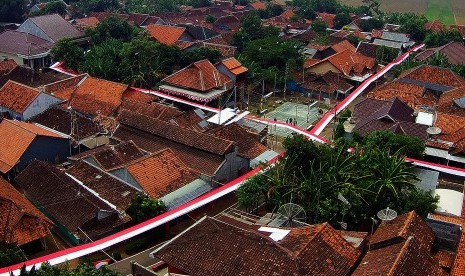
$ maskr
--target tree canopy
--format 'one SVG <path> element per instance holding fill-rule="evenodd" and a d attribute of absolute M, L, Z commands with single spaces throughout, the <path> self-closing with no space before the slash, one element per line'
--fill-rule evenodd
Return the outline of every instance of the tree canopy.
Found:
<path fill-rule="evenodd" d="M 26 1 L 24 0 L 0 0 L 0 22 L 6 22 L 21 23 L 25 17 L 27 13 L 27 8 Z"/>
<path fill-rule="evenodd" d="M 72 276 L 118 276 L 119 274 L 109 269 L 104 266 L 97 270 L 89 260 L 84 260 L 79 263 L 77 267 L 73 269 L 69 267 L 67 263 L 64 265 L 58 265 L 52 266 L 47 262 L 41 265 L 40 268 L 33 267 L 30 271 L 27 271 L 25 265 L 21 269 L 20 276 Z"/>
<path fill-rule="evenodd" d="M 78 9 L 83 13 L 88 14 L 86 13 L 95 12 L 101 12 L 109 10 L 115 10 L 119 8 L 119 4 L 118 0 L 80 0 L 77 4 Z"/>
<path fill-rule="evenodd" d="M 133 200 L 130 207 L 128 208 L 127 212 L 131 217 L 133 222 L 138 223 L 154 217 L 166 211 L 167 210 L 165 205 L 162 201 L 153 199 L 146 196 L 138 194 Z"/>

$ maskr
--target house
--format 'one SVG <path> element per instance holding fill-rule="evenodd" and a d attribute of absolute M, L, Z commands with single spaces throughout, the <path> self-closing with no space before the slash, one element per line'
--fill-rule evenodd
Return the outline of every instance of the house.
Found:
<path fill-rule="evenodd" d="M 42 2 L 43 3 L 38 3 L 34 5 L 30 8 L 29 13 L 34 14 L 40 12 L 44 9 L 47 4 Z M 53 0 L 53 2 L 58 2 L 62 4 L 66 7 L 68 8 L 68 4 L 62 0 Z"/>
<path fill-rule="evenodd" d="M 250 10 L 248 11 L 255 10 L 266 10 L 267 8 L 266 4 L 265 3 L 260 1 L 255 1 L 257 2 L 247 4 L 244 8 L 244 10 Z"/>
<path fill-rule="evenodd" d="M 345 49 L 345 50 L 330 56 L 322 60 L 311 60 L 310 64 L 307 60 L 304 65 L 306 74 L 311 73 L 322 75 L 330 71 L 344 75 L 346 78 L 356 82 L 362 82 L 370 76 L 376 71 L 376 63 L 375 59 L 364 56 L 349 49 Z"/>
<path fill-rule="evenodd" d="M 227 125 L 218 127 L 207 132 L 212 134 L 220 138 L 228 140 L 233 141 L 237 144 L 238 150 L 237 154 L 242 157 L 250 161 L 250 167 L 255 167 L 263 162 L 267 162 L 274 158 L 278 156 L 278 153 L 268 149 L 264 144 L 260 143 L 260 136 L 247 130 L 247 129 L 235 123 Z"/>
<path fill-rule="evenodd" d="M 186 30 L 186 28 L 166 25 L 153 25 L 147 25 L 146 29 L 150 37 L 155 40 L 163 44 L 172 45 L 176 44 L 176 42 L 181 41 L 187 42 L 195 40 Z"/>
<path fill-rule="evenodd" d="M 50 14 L 34 17 L 30 17 L 22 24 L 18 27 L 17 31 L 30 34 L 36 36 L 53 44 L 64 38 L 78 38 L 83 36 L 84 34 L 73 26 L 73 25 L 57 14 Z"/>
<path fill-rule="evenodd" d="M 91 77 L 87 75 L 74 87 L 64 90 L 70 97 L 67 103 L 69 107 L 79 112 L 93 116 L 101 115 L 108 116 L 115 114 L 121 104 L 125 92 L 128 91 L 128 85 Z M 67 93 L 71 92 L 71 94 Z"/>
<path fill-rule="evenodd" d="M 329 28 L 333 28 L 334 26 L 334 22 L 336 15 L 337 14 L 325 13 L 327 12 L 322 13 L 318 12 L 316 14 L 316 18 L 321 20 L 326 23 L 327 27 Z"/>
<path fill-rule="evenodd" d="M 432 247 L 435 240 L 435 234 L 429 226 L 417 215 L 413 212 L 404 214 L 390 221 L 383 221 L 370 239 L 369 250 L 360 263 L 352 275 L 435 275 L 448 275 L 439 265 L 439 261 L 432 256 Z"/>
<path fill-rule="evenodd" d="M 10 80 L 32 87 L 39 89 L 39 87 L 44 86 L 57 81 L 69 78 L 69 75 L 48 69 L 43 68 L 40 70 L 36 70 L 32 68 L 24 66 L 17 66 L 7 74 L 3 75 L 4 76 L 0 75 L 0 88 Z"/>
<path fill-rule="evenodd" d="M 89 17 L 79 18 L 75 19 L 73 23 L 76 28 L 81 31 L 85 31 L 87 29 L 92 29 L 96 27 L 100 22 L 100 21 L 97 17 L 91 16 L 87 16 Z"/>
<path fill-rule="evenodd" d="M 355 125 L 352 131 L 364 136 L 372 132 L 386 130 L 398 134 L 416 137 L 424 142 L 428 139 L 427 129 L 429 126 L 415 122 L 414 110 L 398 98 L 394 98 L 387 101 L 367 98 L 355 105 L 351 120 Z"/>
<path fill-rule="evenodd" d="M 360 42 L 357 47 L 356 52 L 368 57 L 370 57 L 376 59 L 377 59 L 377 50 L 382 46 L 366 42 Z"/>
<path fill-rule="evenodd" d="M 60 103 L 60 99 L 37 89 L 13 81 L 9 81 L 0 88 L 0 112 L 8 112 L 12 118 L 19 120 L 27 120 L 41 113 L 53 105 Z"/>
<path fill-rule="evenodd" d="M 159 87 L 160 90 L 167 93 L 182 96 L 195 101 L 206 103 L 210 102 L 218 98 L 232 89 L 233 85 L 233 81 L 224 74 L 218 71 L 212 63 L 205 59 L 206 60 L 197 61 L 165 78 L 161 81 L 165 83 Z"/>
<path fill-rule="evenodd" d="M 449 63 L 455 65 L 465 65 L 465 47 L 463 43 L 459 42 L 451 42 L 439 47 L 426 49 L 415 56 L 415 60 L 420 61 L 424 61 L 432 57 L 436 54 L 440 53 L 446 56 Z"/>
<path fill-rule="evenodd" d="M 323 98 L 334 99 L 345 97 L 352 90 L 354 86 L 348 83 L 342 74 L 331 72 L 333 71 L 329 71 L 321 75 L 309 75 L 305 77 L 301 85 L 302 92 L 307 94 L 309 97 L 323 99 Z"/>
<path fill-rule="evenodd" d="M 32 160 L 44 160 L 53 163 L 65 160 L 70 155 L 70 145 L 68 137 L 52 131 L 41 126 L 29 123 L 5 119 L 0 122 L 0 137 L 2 137 L 2 144 L 0 148 L 0 173 L 5 174 L 13 175 L 26 167 Z"/>
<path fill-rule="evenodd" d="M 43 239 L 50 234 L 50 231 L 53 226 L 53 222 L 44 215 L 23 195 L 4 179 L 0 177 L 0 244 L 23 246 Z"/>
<path fill-rule="evenodd" d="M 416 43 L 415 42 L 411 40 L 409 35 L 407 34 L 395 32 L 387 31 L 383 31 L 380 38 L 375 38 L 372 43 L 376 45 L 380 45 L 401 50 L 412 46 Z"/>
<path fill-rule="evenodd" d="M 238 60 L 233 57 L 229 57 L 231 58 L 224 59 L 218 62 L 215 66 L 219 72 L 224 74 L 225 75 L 234 82 L 234 84 L 239 80 L 243 80 L 245 76 L 245 73 L 247 73 L 248 69 L 241 64 Z"/>
<path fill-rule="evenodd" d="M 202 133 L 193 130 L 180 127 L 176 125 L 126 110 L 123 110 L 118 117 L 120 123 L 113 136 L 116 140 L 127 141 L 131 140 L 140 148 L 151 153 L 155 153 L 167 148 L 171 148 L 180 159 L 192 169 L 201 173 L 210 180 L 221 182 L 226 182 L 237 177 L 240 171 L 248 169 L 249 161 L 237 155 L 235 142 L 216 137 L 210 134 Z"/>
<path fill-rule="evenodd" d="M 109 143 L 108 131 L 100 124 L 93 120 L 71 109 L 65 109 L 60 106 L 54 106 L 42 113 L 29 119 L 30 122 L 42 125 L 48 128 L 64 134 L 70 137 L 73 145 L 73 152 L 75 151 L 74 147 L 77 147 L 76 151 L 80 151 L 86 149 L 91 149 Z"/>
<path fill-rule="evenodd" d="M 339 233 L 326 223 L 295 228 L 265 227 L 225 216 L 216 218 L 210 217 L 203 217 L 185 231 L 154 251 L 150 255 L 162 261 L 155 268 L 156 272 L 162 269 L 167 269 L 168 273 L 174 273 L 186 275 L 301 275 L 349 275 L 361 253 Z"/>
<path fill-rule="evenodd" d="M 226 15 L 218 18 L 217 18 L 213 24 L 213 28 L 217 31 L 222 33 L 225 32 L 234 32 L 240 29 L 240 27 L 241 23 L 239 18 L 234 15 Z"/>
<path fill-rule="evenodd" d="M 18 64 L 27 66 L 34 69 L 46 67 L 51 63 L 50 55 L 50 51 L 53 45 L 51 42 L 36 35 L 17 31 L 8 30 L 0 33 L 0 57 L 3 59 L 12 59 Z"/>
<path fill-rule="evenodd" d="M 35 160 L 22 172 L 16 177 L 15 181 L 24 191 L 25 195 L 37 206 L 53 220 L 57 228 L 67 240 L 74 244 L 82 243 L 103 237 L 122 228 L 132 218 L 124 212 L 130 205 L 132 200 L 138 191 L 131 186 L 122 182 L 111 176 L 84 162 L 80 162 L 67 170 L 62 170 L 48 163 Z"/>

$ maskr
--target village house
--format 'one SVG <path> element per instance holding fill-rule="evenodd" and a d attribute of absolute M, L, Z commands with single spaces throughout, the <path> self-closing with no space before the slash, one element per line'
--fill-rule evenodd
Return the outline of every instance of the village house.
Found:
<path fill-rule="evenodd" d="M 172 94 L 180 96 L 199 102 L 208 103 L 214 101 L 224 94 L 229 92 L 233 87 L 233 81 L 224 74 L 218 71 L 210 61 L 206 60 L 202 60 L 193 63 L 167 77 L 162 80 L 164 84 L 159 87 L 160 90 L 169 94 Z"/>
<path fill-rule="evenodd" d="M 45 160 L 52 163 L 57 163 L 65 160 L 70 154 L 70 144 L 69 137 L 58 133 L 54 131 L 38 125 L 14 120 L 3 119 L 0 123 L 0 137 L 2 137 L 2 145 L 0 148 L 0 173 L 9 177 L 15 175 L 26 167 L 32 160 Z"/>
<path fill-rule="evenodd" d="M 130 205 L 132 200 L 139 191 L 127 184 L 89 164 L 81 161 L 66 170 L 60 169 L 48 163 L 41 161 L 34 161 L 14 179 L 29 199 L 53 220 L 57 228 L 67 240 L 73 244 L 77 244 L 97 239 L 102 237 L 122 228 L 132 218 L 124 212 Z"/>
<path fill-rule="evenodd" d="M 450 64 L 457 65 L 465 65 L 465 47 L 463 43 L 459 42 L 450 42 L 440 47 L 426 49 L 415 56 L 415 61 L 424 61 L 429 59 L 435 55 L 439 53 L 444 54 Z"/>
<path fill-rule="evenodd" d="M 40 242 L 42 248 L 46 248 L 46 244 L 43 239 L 50 234 L 50 231 L 53 226 L 53 222 L 44 215 L 23 195 L 4 179 L 0 177 L 0 244 L 4 244 L 12 246 L 19 246 L 22 248 L 26 248 L 30 245 Z"/>
<path fill-rule="evenodd" d="M 53 105 L 60 103 L 60 99 L 52 95 L 45 93 L 42 88 L 33 88 L 13 81 L 9 81 L 0 88 L 0 112 L 7 112 L 11 118 L 18 120 L 27 120 L 41 113 Z"/>
<path fill-rule="evenodd" d="M 17 31 L 34 35 L 50 42 L 51 43 L 56 43 L 60 40 L 64 38 L 78 38 L 83 36 L 84 34 L 73 26 L 67 21 L 58 14 L 51 14 L 49 15 L 45 15 L 34 17 L 30 17 L 23 23 L 18 27 Z"/>

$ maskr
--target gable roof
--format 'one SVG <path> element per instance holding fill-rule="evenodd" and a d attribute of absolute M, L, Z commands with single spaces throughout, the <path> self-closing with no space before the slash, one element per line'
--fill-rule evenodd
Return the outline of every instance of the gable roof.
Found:
<path fill-rule="evenodd" d="M 69 157 L 70 160 L 80 160 L 90 158 L 94 160 L 99 167 L 106 171 L 112 170 L 119 167 L 123 166 L 144 156 L 145 154 L 142 150 L 135 145 L 132 141 L 126 141 L 128 142 L 123 142 L 116 145 L 107 145 Z"/>
<path fill-rule="evenodd" d="M 255 2 L 249 5 L 252 6 L 254 9 L 259 10 L 266 10 L 266 8 L 267 8 L 265 3 L 260 1 L 256 1 L 258 2 Z"/>
<path fill-rule="evenodd" d="M 224 59 L 219 62 L 224 65 L 232 74 L 236 75 L 236 76 L 244 73 L 248 71 L 248 69 L 241 64 L 238 60 L 233 57 L 229 57 L 231 58 Z"/>
<path fill-rule="evenodd" d="M 52 44 L 48 41 L 31 34 L 17 31 L 8 30 L 0 33 L 0 52 L 16 55 L 32 56 L 37 55 L 47 55 L 52 47 Z"/>
<path fill-rule="evenodd" d="M 156 24 L 152 25 L 148 25 L 146 28 L 150 36 L 158 41 L 163 44 L 170 45 L 172 45 L 176 43 L 181 37 L 186 30 L 186 28 L 166 25 L 161 25 Z"/>
<path fill-rule="evenodd" d="M 115 210 L 115 206 L 101 198 L 96 191 L 92 192 L 81 182 L 64 171 L 62 171 L 52 165 L 42 161 L 35 160 L 20 173 L 15 180 L 17 184 L 25 191 L 25 195 L 51 215 L 54 219 L 65 227 L 72 233 L 85 239 L 87 238 L 78 229 L 84 230 L 92 239 L 98 238 L 101 234 L 107 233 L 117 226 L 119 226 L 130 220 L 130 217 Z M 108 216 L 98 221 L 97 215 L 99 211 L 104 211 Z"/>
<path fill-rule="evenodd" d="M 122 101 L 123 93 L 128 89 L 128 85 L 123 84 L 87 76 L 83 81 L 79 83 L 77 87 L 72 94 L 69 104 L 72 108 L 83 113 L 94 115 L 100 114 L 106 116 L 112 115 L 118 108 Z"/>
<path fill-rule="evenodd" d="M 364 70 L 367 69 L 369 70 L 374 68 L 376 62 L 374 58 L 367 57 L 357 52 L 352 52 L 349 48 L 328 57 L 318 62 L 311 64 L 308 68 L 318 65 L 324 62 L 329 62 L 341 72 L 347 76 L 353 75 L 351 74 L 359 75 L 363 74 Z"/>
<path fill-rule="evenodd" d="M 157 103 L 146 103 L 138 102 L 130 100 L 126 100 L 122 102 L 121 109 L 129 110 L 136 113 L 142 114 L 149 117 L 155 118 L 161 120 L 166 121 L 180 115 L 185 114 L 181 111 L 175 107 L 165 105 Z"/>
<path fill-rule="evenodd" d="M 195 62 L 186 67 L 163 79 L 162 81 L 168 84 L 175 86 L 191 89 L 202 92 L 206 92 L 213 89 L 223 87 L 228 84 L 232 82 L 227 76 L 217 70 L 214 66 L 209 60 L 205 59 L 200 61 Z"/>
<path fill-rule="evenodd" d="M 318 13 L 320 12 L 316 13 L 318 19 L 319 19 L 325 22 L 328 28 L 333 28 L 334 26 L 334 20 L 336 16 L 336 14 L 332 14 L 324 12 L 325 13 Z"/>
<path fill-rule="evenodd" d="M 413 211 L 402 215 L 390 221 L 383 221 L 370 239 L 370 248 L 377 248 L 385 246 L 389 244 L 397 243 L 401 240 L 407 240 L 410 236 L 414 236 L 417 243 L 429 252 L 431 249 L 435 240 L 435 235 L 432 229 Z"/>
<path fill-rule="evenodd" d="M 7 181 L 0 177 L 0 242 L 8 244 L 16 244 L 20 246 L 46 236 L 50 233 L 49 230 L 53 227 L 53 223 L 41 213 L 41 212 Z"/>
<path fill-rule="evenodd" d="M 416 82 L 418 85 L 435 84 L 433 85 L 444 86 L 449 87 L 449 89 L 445 88 L 445 89 L 450 90 L 450 88 L 459 87 L 465 85 L 465 80 L 458 75 L 451 71 L 450 69 L 433 66 L 425 65 L 421 65 L 419 66 L 403 72 L 399 75 L 398 79 L 402 81 Z"/>
<path fill-rule="evenodd" d="M 238 155 L 252 160 L 269 149 L 267 147 L 259 142 L 259 135 L 250 132 L 236 123 L 226 125 L 212 130 L 211 133 L 218 137 L 232 141 L 236 142 L 238 147 Z"/>
<path fill-rule="evenodd" d="M 415 56 L 415 60 L 419 60 L 422 61 L 427 59 L 431 57 L 437 53 L 441 53 L 445 55 L 450 63 L 456 65 L 460 64 L 465 66 L 465 46 L 460 42 L 450 42 L 442 46 L 435 48 L 426 49 L 426 50 L 420 53 Z"/>
<path fill-rule="evenodd" d="M 441 269 L 437 260 L 433 258 L 429 252 L 417 242 L 419 237 L 410 236 L 405 241 L 377 249 L 371 250 L 366 254 L 357 268 L 352 275 L 356 276 L 369 275 L 448 275 L 445 271 Z"/>
<path fill-rule="evenodd" d="M 289 230 L 288 234 L 279 241 L 272 240 L 267 232 L 258 231 L 259 226 L 241 227 L 227 223 L 218 219 L 206 217 L 151 254 L 185 273 L 192 275 L 297 275 L 348 275 L 361 253 L 349 243 L 335 230 L 327 223 L 283 230 Z M 203 259 L 199 263 L 199 256 Z"/>
<path fill-rule="evenodd" d="M 0 172 L 6 173 L 18 163 L 21 157 L 33 141 L 38 136 L 44 136 L 56 138 L 66 138 L 58 134 L 45 129 L 36 125 L 24 122 L 3 119 L 0 123 L 0 137 L 2 137 L 2 145 L 0 148 Z"/>
<path fill-rule="evenodd" d="M 337 52 L 341 52 L 345 50 L 348 50 L 352 52 L 356 52 L 356 48 L 348 41 L 346 40 L 342 40 L 342 41 L 338 43 L 331 46 L 331 48 Z"/>
<path fill-rule="evenodd" d="M 218 155 L 223 155 L 233 150 L 235 143 L 231 141 L 219 138 L 212 135 L 201 133 L 191 130 L 182 128 L 175 125 L 126 110 L 123 110 L 118 117 L 121 124 L 124 124 L 173 141 L 184 145 Z"/>
<path fill-rule="evenodd" d="M 0 88 L 0 105 L 4 108 L 8 109 L 21 115 L 32 103 L 40 94 L 39 90 L 13 81 L 9 80 L 4 86 Z"/>
<path fill-rule="evenodd" d="M 375 58 L 376 60 L 377 55 L 376 53 L 378 48 L 382 46 L 374 44 L 373 43 L 361 42 L 358 46 L 356 51 L 361 54 L 368 57 Z"/>
<path fill-rule="evenodd" d="M 164 149 L 164 150 L 154 153 L 131 164 L 126 167 L 128 171 L 144 190 L 148 194 L 153 198 L 160 198 L 176 190 L 193 181 L 199 177 L 200 173 L 195 172 L 187 167 L 171 149 Z"/>
<path fill-rule="evenodd" d="M 51 14 L 45 15 L 35 17 L 31 17 L 27 20 L 32 22 L 45 33 L 46 33 L 53 42 L 57 42 L 61 39 L 66 38 L 74 38 L 78 37 L 83 36 L 83 33 L 77 29 L 71 24 L 59 15 L 57 14 Z M 21 26 L 18 28 L 21 29 Z M 26 29 L 23 31 L 27 31 Z"/>
<path fill-rule="evenodd" d="M 394 82 L 387 83 L 376 88 L 367 95 L 367 97 L 385 101 L 390 100 L 396 97 L 400 99 L 414 109 L 422 105 L 433 106 L 436 101 L 436 99 L 432 94 L 425 90 L 423 86 L 417 84 L 411 83 L 406 83 L 398 81 L 392 81 Z"/>

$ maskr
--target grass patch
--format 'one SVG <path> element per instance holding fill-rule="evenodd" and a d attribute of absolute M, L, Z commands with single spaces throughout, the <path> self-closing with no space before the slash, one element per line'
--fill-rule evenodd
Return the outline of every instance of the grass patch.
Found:
<path fill-rule="evenodd" d="M 450 0 L 429 0 L 427 9 L 425 14 L 426 16 L 429 20 L 433 20 L 435 19 L 439 20 L 445 24 L 454 24 L 455 20 L 452 5 L 452 1 Z"/>

